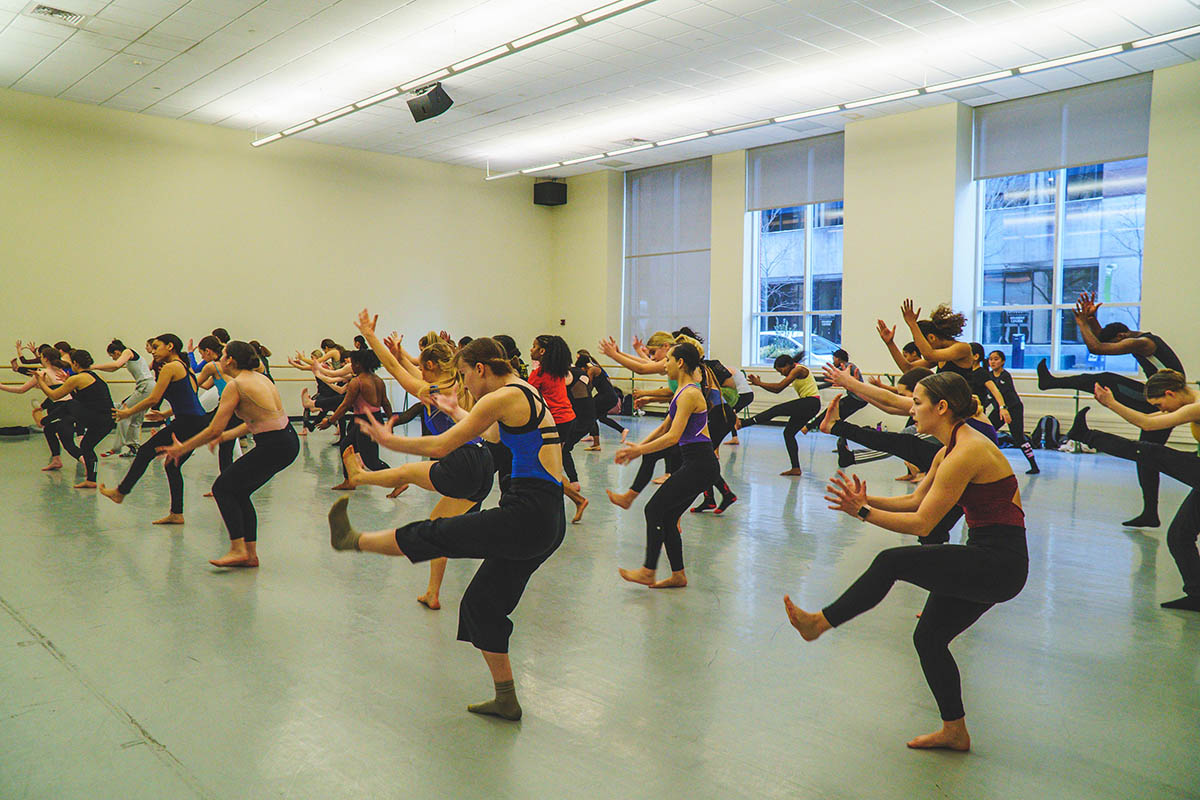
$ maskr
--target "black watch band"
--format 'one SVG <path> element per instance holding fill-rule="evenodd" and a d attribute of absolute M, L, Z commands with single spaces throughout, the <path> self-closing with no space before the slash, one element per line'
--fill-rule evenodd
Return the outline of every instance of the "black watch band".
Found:
<path fill-rule="evenodd" d="M 859 518 L 865 521 L 868 517 L 872 509 L 866 505 L 862 505 L 856 513 Z"/>

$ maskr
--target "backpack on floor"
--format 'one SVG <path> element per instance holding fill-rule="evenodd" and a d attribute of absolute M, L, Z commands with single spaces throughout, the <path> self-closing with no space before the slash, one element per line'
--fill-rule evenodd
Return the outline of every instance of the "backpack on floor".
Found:
<path fill-rule="evenodd" d="M 619 402 L 619 415 L 625 416 L 629 416 L 633 414 L 633 400 L 632 393 L 621 396 Z"/>
<path fill-rule="evenodd" d="M 1053 415 L 1046 415 L 1039 420 L 1030 437 L 1030 441 L 1033 448 L 1038 449 L 1057 450 L 1064 442 L 1059 421 Z"/>
<path fill-rule="evenodd" d="M 30 433 L 30 428 L 23 426 L 15 426 L 11 427 L 4 427 L 0 428 L 0 436 L 12 437 L 21 436 L 28 436 Z"/>

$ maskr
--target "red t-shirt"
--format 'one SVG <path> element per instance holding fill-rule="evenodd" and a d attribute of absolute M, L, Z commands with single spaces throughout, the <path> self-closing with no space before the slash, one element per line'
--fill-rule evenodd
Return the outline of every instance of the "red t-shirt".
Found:
<path fill-rule="evenodd" d="M 528 382 L 539 390 L 556 424 L 561 424 L 573 421 L 576 416 L 568 398 L 565 378 L 543 375 L 540 366 L 529 374 Z"/>

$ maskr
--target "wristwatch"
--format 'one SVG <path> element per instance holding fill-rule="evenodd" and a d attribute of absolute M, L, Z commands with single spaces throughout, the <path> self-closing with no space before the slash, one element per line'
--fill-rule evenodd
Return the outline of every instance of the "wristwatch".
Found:
<path fill-rule="evenodd" d="M 862 520 L 866 521 L 869 515 L 872 510 L 868 505 L 864 505 L 859 508 L 857 512 L 857 516 Z"/>

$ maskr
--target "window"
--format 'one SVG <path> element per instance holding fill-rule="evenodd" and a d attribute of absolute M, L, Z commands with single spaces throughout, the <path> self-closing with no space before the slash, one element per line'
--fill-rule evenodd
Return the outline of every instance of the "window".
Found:
<path fill-rule="evenodd" d="M 711 161 L 706 158 L 629 172 L 626 176 L 624 307 L 623 341 L 627 342 L 634 336 L 645 338 L 656 330 L 675 330 L 687 324 L 707 340 L 709 320 L 711 185 Z"/>
<path fill-rule="evenodd" d="M 980 201 L 978 336 L 985 349 L 1005 352 L 1009 369 L 1032 369 L 1044 357 L 1055 371 L 1102 371 L 1135 372 L 1138 366 L 1131 356 L 1100 356 L 1089 353 L 1074 320 L 1074 303 L 1081 292 L 1094 292 L 1101 303 L 1099 324 L 1120 321 L 1133 330 L 1139 330 L 1146 184 L 1146 158 L 1134 159 L 991 178 L 979 181 Z"/>
<path fill-rule="evenodd" d="M 779 355 L 805 353 L 805 364 L 827 363 L 841 344 L 843 202 L 834 201 L 750 212 L 753 227 L 752 248 L 754 311 L 752 315 L 752 361 L 757 364 L 770 364 Z"/>

